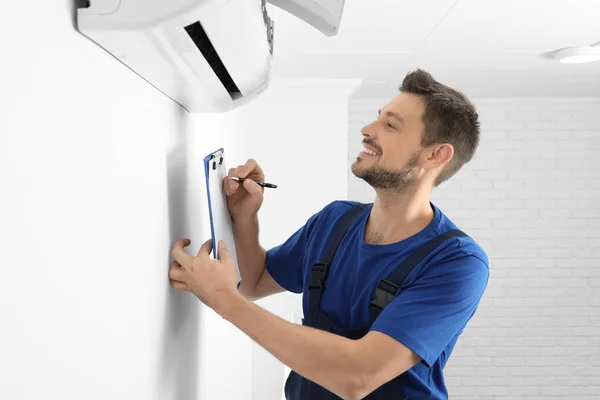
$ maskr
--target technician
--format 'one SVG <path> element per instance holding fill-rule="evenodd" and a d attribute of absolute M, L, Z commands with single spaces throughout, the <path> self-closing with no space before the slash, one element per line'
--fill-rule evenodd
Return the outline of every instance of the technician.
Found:
<path fill-rule="evenodd" d="M 292 370 L 285 386 L 286 397 L 290 400 L 353 399 L 448 399 L 443 370 L 461 334 L 476 311 L 486 288 L 489 275 L 488 258 L 477 242 L 458 228 L 430 199 L 432 190 L 455 175 L 473 156 L 479 144 L 480 126 L 475 108 L 463 94 L 438 82 L 427 71 L 417 70 L 406 75 L 397 95 L 381 108 L 376 119 L 362 129 L 363 148 L 352 165 L 352 173 L 373 187 L 377 195 L 373 204 L 365 204 L 349 201 L 333 201 L 313 216 L 282 244 L 267 251 L 259 243 L 257 214 L 263 202 L 263 189 L 256 182 L 265 180 L 264 173 L 254 159 L 231 170 L 223 184 L 234 226 L 237 254 L 242 281 L 238 290 L 235 268 L 224 244 L 219 242 L 220 260 L 210 259 L 211 241 L 204 243 L 194 258 L 185 252 L 190 239 L 178 239 L 173 248 L 169 275 L 174 289 L 192 292 L 203 302 L 240 329 Z M 259 307 L 253 301 L 285 290 L 303 294 L 304 326 L 286 321 Z M 232 181 L 231 177 L 247 178 L 242 184 Z"/>

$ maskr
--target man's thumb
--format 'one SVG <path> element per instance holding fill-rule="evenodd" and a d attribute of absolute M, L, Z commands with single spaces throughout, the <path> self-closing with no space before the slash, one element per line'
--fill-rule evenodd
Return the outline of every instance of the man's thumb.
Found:
<path fill-rule="evenodd" d="M 218 257 L 221 262 L 225 261 L 230 259 L 230 257 L 228 249 L 224 240 L 220 240 L 218 244 L 218 251 L 219 255 Z"/>
<path fill-rule="evenodd" d="M 262 187 L 252 180 L 248 179 L 246 179 L 243 184 L 244 184 L 245 189 L 251 194 L 257 195 L 258 194 L 262 194 Z"/>

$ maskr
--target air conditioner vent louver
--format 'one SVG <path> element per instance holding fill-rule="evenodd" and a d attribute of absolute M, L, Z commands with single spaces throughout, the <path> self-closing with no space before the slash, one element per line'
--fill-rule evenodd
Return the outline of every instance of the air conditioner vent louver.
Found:
<path fill-rule="evenodd" d="M 240 91 L 233 80 L 216 51 L 202 26 L 199 21 L 195 23 L 185 27 L 185 29 L 188 34 L 198 48 L 229 94 L 233 100 L 242 97 Z"/>

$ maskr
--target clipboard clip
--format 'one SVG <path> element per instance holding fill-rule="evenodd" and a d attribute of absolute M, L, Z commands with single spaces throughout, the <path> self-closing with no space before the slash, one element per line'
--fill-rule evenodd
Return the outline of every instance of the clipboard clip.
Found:
<path fill-rule="evenodd" d="M 219 166 L 223 164 L 223 156 L 224 150 L 222 149 L 220 149 L 215 152 L 211 154 L 211 158 L 210 159 L 212 162 L 212 169 L 215 170 L 216 170 L 217 164 L 217 162 L 212 160 L 219 158 L 219 162 L 218 164 Z"/>

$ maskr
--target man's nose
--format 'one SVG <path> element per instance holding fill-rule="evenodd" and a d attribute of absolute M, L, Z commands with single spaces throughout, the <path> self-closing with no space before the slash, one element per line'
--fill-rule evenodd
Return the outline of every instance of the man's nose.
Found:
<path fill-rule="evenodd" d="M 361 129 L 361 134 L 366 137 L 374 137 L 374 134 L 373 123 L 370 123 L 366 125 Z"/>

